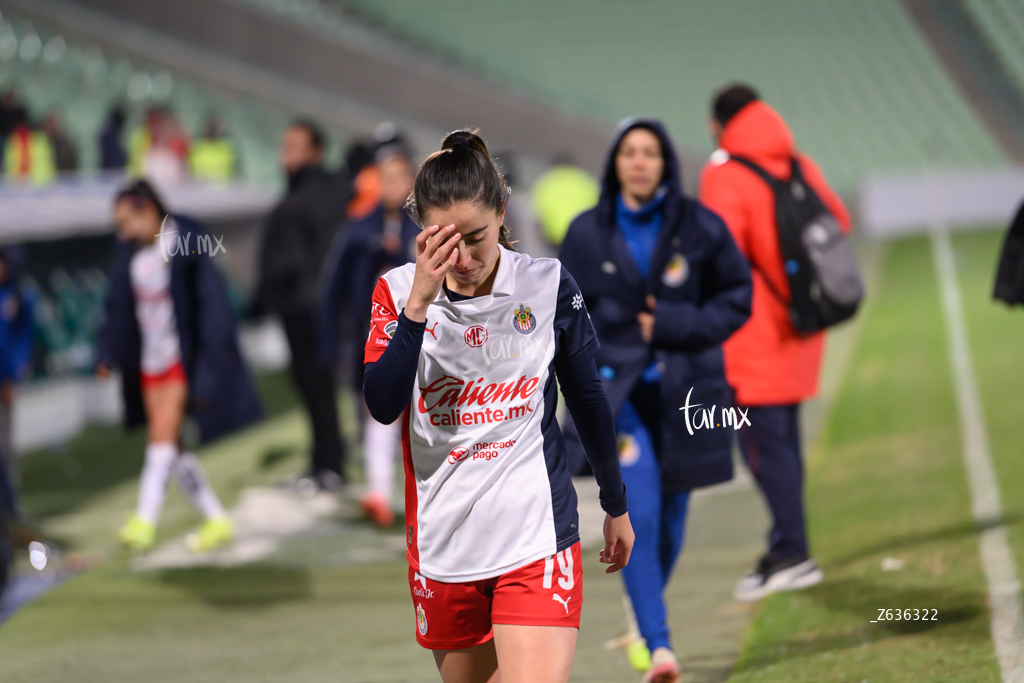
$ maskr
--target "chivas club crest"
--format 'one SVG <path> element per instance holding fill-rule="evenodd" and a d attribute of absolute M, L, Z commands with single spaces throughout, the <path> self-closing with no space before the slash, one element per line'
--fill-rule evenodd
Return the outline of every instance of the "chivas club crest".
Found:
<path fill-rule="evenodd" d="M 428 630 L 428 624 L 424 608 L 420 602 L 417 606 L 416 614 L 417 626 L 420 634 L 425 636 Z"/>
<path fill-rule="evenodd" d="M 681 253 L 675 253 L 666 265 L 665 269 L 662 276 L 662 282 L 669 287 L 679 287 L 684 283 L 689 273 L 688 263 Z"/>
<path fill-rule="evenodd" d="M 536 327 L 536 317 L 531 313 L 531 309 L 520 303 L 519 308 L 514 311 L 513 325 L 518 332 L 525 334 L 531 333 Z"/>

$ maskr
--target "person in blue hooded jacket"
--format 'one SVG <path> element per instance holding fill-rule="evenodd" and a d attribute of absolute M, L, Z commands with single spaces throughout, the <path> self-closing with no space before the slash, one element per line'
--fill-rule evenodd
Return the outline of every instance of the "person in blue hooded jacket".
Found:
<path fill-rule="evenodd" d="M 752 287 L 749 267 L 721 218 L 683 193 L 679 165 L 669 136 L 659 121 L 635 117 L 620 123 L 609 151 L 598 205 L 573 220 L 558 256 L 577 282 L 601 343 L 596 361 L 615 414 L 624 484 L 629 492 L 636 538 L 632 562 L 623 570 L 624 581 L 646 649 L 639 642 L 630 648 L 630 659 L 637 668 L 647 669 L 645 680 L 666 683 L 678 680 L 679 668 L 670 643 L 663 593 L 682 547 L 690 491 L 732 479 L 732 426 L 726 426 L 723 411 L 731 407 L 731 393 L 724 375 L 721 345 L 750 315 Z M 571 422 L 565 427 L 570 443 L 578 443 Z"/>
<path fill-rule="evenodd" d="M 111 271 L 105 322 L 97 344 L 97 375 L 107 377 L 112 368 L 120 368 L 126 427 L 147 426 L 148 437 L 136 511 L 119 533 L 121 543 L 138 552 L 151 548 L 168 480 L 172 478 L 207 520 L 187 542 L 192 551 L 209 550 L 231 541 L 234 529 L 195 456 L 181 448 L 181 429 L 186 413 L 195 419 L 202 443 L 212 441 L 261 419 L 263 412 L 237 342 L 236 326 L 224 283 L 213 258 L 219 249 L 204 227 L 186 217 L 168 214 L 155 190 L 144 180 L 137 180 L 119 192 L 113 206 L 119 241 Z"/>

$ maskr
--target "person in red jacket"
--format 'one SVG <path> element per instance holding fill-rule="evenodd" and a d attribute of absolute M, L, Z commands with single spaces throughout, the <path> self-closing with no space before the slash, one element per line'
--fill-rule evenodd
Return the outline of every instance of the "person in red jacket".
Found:
<path fill-rule="evenodd" d="M 803 470 L 798 413 L 801 402 L 816 395 L 825 338 L 823 333 L 805 334 L 795 331 L 788 312 L 789 286 L 779 246 L 773 190 L 753 170 L 735 160 L 735 156 L 747 159 L 781 180 L 789 180 L 792 159 L 796 159 L 807 182 L 847 232 L 851 223 L 848 212 L 813 160 L 798 151 L 784 119 L 747 85 L 732 85 L 718 92 L 713 101 L 710 126 L 719 146 L 702 172 L 699 199 L 725 221 L 740 249 L 750 262 L 754 286 L 751 317 L 723 346 L 726 376 L 735 393 L 736 404 L 748 413 L 749 422 L 740 431 L 740 445 L 745 458 L 769 506 L 773 520 L 767 551 L 753 570 L 737 584 L 737 600 L 755 601 L 774 591 L 805 588 L 820 582 L 823 574 L 809 554 L 803 503 Z"/>

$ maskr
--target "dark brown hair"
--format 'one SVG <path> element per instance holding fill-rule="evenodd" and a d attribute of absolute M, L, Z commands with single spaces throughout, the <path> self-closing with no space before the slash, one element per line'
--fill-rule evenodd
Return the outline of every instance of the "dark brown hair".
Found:
<path fill-rule="evenodd" d="M 132 204 L 132 208 L 137 211 L 147 204 L 152 205 L 161 221 L 168 213 L 163 202 L 151 184 L 144 179 L 138 179 L 121 188 L 115 198 L 115 205 L 125 200 Z"/>
<path fill-rule="evenodd" d="M 446 209 L 459 202 L 478 202 L 500 214 L 504 209 L 511 191 L 501 172 L 492 159 L 484 142 L 475 129 L 465 129 L 452 132 L 445 137 L 440 150 L 428 156 L 421 166 L 416 176 L 413 191 L 406 205 L 407 210 L 423 226 L 425 213 L 432 208 Z M 502 223 L 499 234 L 499 243 L 509 249 L 515 249 L 509 238 L 509 228 Z"/>
<path fill-rule="evenodd" d="M 301 117 L 292 120 L 289 124 L 288 128 L 296 128 L 304 130 L 309 135 L 309 143 L 312 148 L 317 151 L 323 151 L 326 145 L 326 136 L 321 126 L 311 119 Z"/>
<path fill-rule="evenodd" d="M 735 83 L 726 86 L 716 92 L 712 105 L 712 116 L 721 126 L 725 126 L 727 122 L 749 103 L 759 100 L 759 94 L 751 86 L 740 83 Z"/>

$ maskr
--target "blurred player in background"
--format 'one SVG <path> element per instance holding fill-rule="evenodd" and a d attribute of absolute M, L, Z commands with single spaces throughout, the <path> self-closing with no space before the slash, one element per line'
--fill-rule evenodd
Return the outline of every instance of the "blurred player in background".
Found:
<path fill-rule="evenodd" d="M 503 221 L 508 190 L 484 143 L 473 131 L 456 131 L 422 165 L 415 180 L 414 211 L 424 229 L 417 238 L 417 261 L 384 274 L 374 292 L 370 332 L 366 345 L 364 395 L 372 416 L 385 425 L 401 418 L 406 469 L 406 516 L 410 590 L 416 612 L 417 642 L 432 650 L 444 683 L 471 683 L 500 680 L 504 683 L 564 683 L 569 678 L 581 615 L 582 579 L 577 503 L 555 414 L 557 395 L 555 375 L 580 430 L 601 490 L 606 545 L 600 556 L 612 572 L 627 564 L 633 540 L 615 448 L 611 411 L 592 358 L 599 345 L 574 280 L 555 259 L 535 260 L 512 250 Z"/>
<path fill-rule="evenodd" d="M 354 359 L 358 365 L 357 378 L 362 372 L 364 346 L 369 328 L 373 288 L 382 273 L 415 260 L 415 239 L 420 230 L 404 209 L 413 186 L 414 170 L 410 151 L 400 136 L 392 136 L 392 140 L 379 147 L 374 158 L 380 185 L 380 202 L 370 213 L 350 226 L 348 233 L 333 248 L 324 265 L 326 289 L 321 320 L 321 352 L 323 365 L 335 366 L 341 330 L 352 337 Z M 368 488 L 362 502 L 365 514 L 379 526 L 388 527 L 394 523 L 392 504 L 394 485 L 394 459 L 401 436 L 398 423 L 384 425 L 367 415 L 363 425 L 363 452 Z"/>
<path fill-rule="evenodd" d="M 598 206 L 573 220 L 562 246 L 559 259 L 578 282 L 602 344 L 596 358 L 616 416 L 622 476 L 628 490 L 637 537 L 632 561 L 622 574 L 646 648 L 639 641 L 628 650 L 633 667 L 647 670 L 646 681 L 673 683 L 679 679 L 679 666 L 670 642 L 664 593 L 683 543 L 690 490 L 732 479 L 732 427 L 691 430 L 685 405 L 729 407 L 732 399 L 724 377 L 721 343 L 745 322 L 750 312 L 751 283 L 749 269 L 721 219 L 682 192 L 681 173 L 672 144 L 661 122 L 640 118 L 622 121 L 609 152 Z"/>
<path fill-rule="evenodd" d="M 191 551 L 211 550 L 232 540 L 233 527 L 194 454 L 181 449 L 181 426 L 187 413 L 195 419 L 202 442 L 214 440 L 260 419 L 263 413 L 237 343 L 236 326 L 224 283 L 212 257 L 212 240 L 202 226 L 182 216 L 170 215 L 149 183 L 141 179 L 124 188 L 115 199 L 114 214 L 119 242 L 111 272 L 106 319 L 97 347 L 97 375 L 107 378 L 114 367 L 120 369 L 127 427 L 146 424 L 148 437 L 136 511 L 119 533 L 122 543 L 134 551 L 145 551 L 153 545 L 156 525 L 163 503 L 168 479 L 173 477 L 183 492 L 207 520 L 187 541 Z"/>

